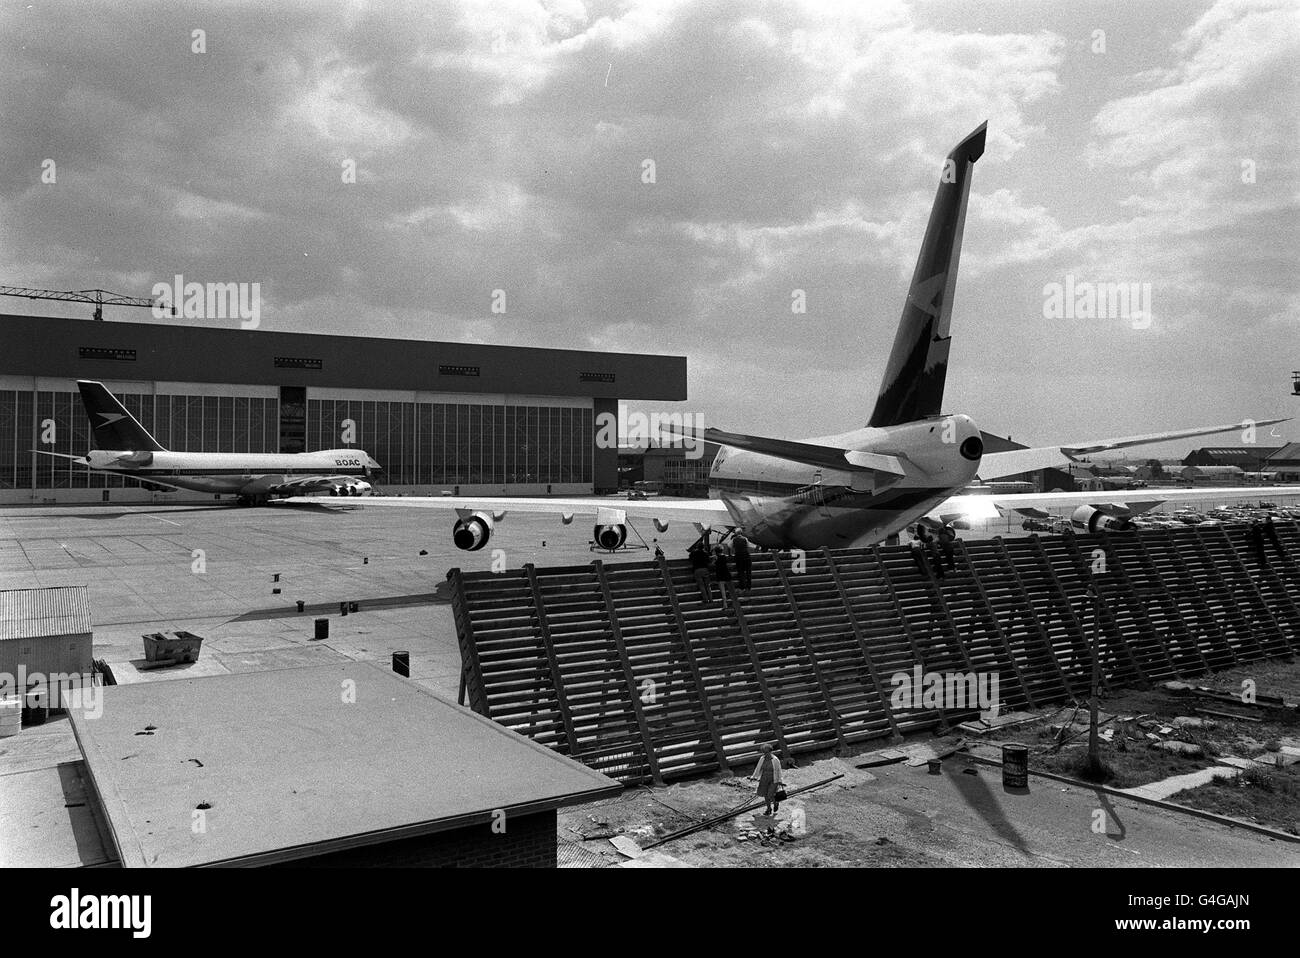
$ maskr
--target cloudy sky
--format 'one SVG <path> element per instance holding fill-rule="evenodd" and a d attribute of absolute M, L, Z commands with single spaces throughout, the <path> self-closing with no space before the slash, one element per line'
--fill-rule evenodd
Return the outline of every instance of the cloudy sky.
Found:
<path fill-rule="evenodd" d="M 1289 374 L 1300 367 L 1300 298 L 1297 280 L 1300 6 L 1278 0 L 1117 3 L 861 2 L 285 2 L 0 2 L 0 283 L 59 289 L 104 288 L 141 296 L 178 273 L 197 281 L 261 283 L 263 329 L 688 355 L 691 410 L 722 428 L 795 437 L 861 426 L 874 400 L 945 153 L 986 118 L 988 150 L 976 167 L 955 304 L 947 405 L 992 431 L 1039 443 L 1300 413 Z M 1152 320 L 1044 318 L 1045 286 L 1073 282 L 1150 284 Z M 85 308 L 4 298 L 7 311 L 76 315 Z M 153 321 L 145 310 L 117 308 L 108 319 Z M 1291 422 L 1260 440 L 1300 439 Z M 804 290 L 806 313 L 791 312 L 793 291 Z M 505 313 L 492 312 L 494 290 L 505 291 Z"/>

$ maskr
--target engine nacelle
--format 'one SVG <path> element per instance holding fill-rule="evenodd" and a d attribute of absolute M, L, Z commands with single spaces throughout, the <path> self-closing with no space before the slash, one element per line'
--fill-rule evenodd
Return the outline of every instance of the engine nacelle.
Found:
<path fill-rule="evenodd" d="M 464 551 L 477 551 L 481 549 L 489 542 L 494 526 L 492 516 L 483 512 L 476 512 L 466 518 L 458 519 L 453 528 L 453 541 L 456 547 Z"/>
<path fill-rule="evenodd" d="M 594 539 L 599 547 L 612 551 L 620 547 L 626 542 L 627 528 L 625 524 L 613 524 L 601 525 L 594 526 Z"/>
<path fill-rule="evenodd" d="M 1071 522 L 1074 527 L 1088 532 L 1111 531 L 1127 531 L 1133 528 L 1132 518 L 1110 516 L 1090 506 L 1084 505 L 1078 507 L 1071 516 Z"/>

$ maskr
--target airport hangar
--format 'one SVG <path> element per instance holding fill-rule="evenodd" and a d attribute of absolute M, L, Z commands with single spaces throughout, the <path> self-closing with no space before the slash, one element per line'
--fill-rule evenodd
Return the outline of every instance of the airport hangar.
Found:
<path fill-rule="evenodd" d="M 93 472 L 69 460 L 36 454 L 33 449 L 83 456 L 90 447 L 89 426 L 74 382 L 80 378 L 103 381 L 164 447 L 175 451 L 295 452 L 348 447 L 363 448 L 385 469 L 376 484 L 382 494 L 545 495 L 601 493 L 618 488 L 618 448 L 597 446 L 598 416 L 617 413 L 620 400 L 675 402 L 687 399 L 686 357 L 421 341 L 0 314 L 0 504 L 72 502 L 183 502 L 209 498 L 202 493 L 149 491 L 130 480 Z"/>

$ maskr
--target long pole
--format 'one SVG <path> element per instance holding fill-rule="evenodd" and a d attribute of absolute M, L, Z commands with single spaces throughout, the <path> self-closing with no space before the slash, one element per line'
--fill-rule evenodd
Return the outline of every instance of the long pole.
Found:
<path fill-rule="evenodd" d="M 1098 702 L 1101 677 L 1100 654 L 1101 610 L 1101 600 L 1097 586 L 1093 584 L 1088 587 L 1093 600 L 1094 622 L 1092 648 L 1092 664 L 1090 698 L 1089 755 L 1089 770 L 1095 776 L 1100 776 L 1102 768 L 1099 751 L 1099 728 L 1098 724 L 1099 712 Z"/>

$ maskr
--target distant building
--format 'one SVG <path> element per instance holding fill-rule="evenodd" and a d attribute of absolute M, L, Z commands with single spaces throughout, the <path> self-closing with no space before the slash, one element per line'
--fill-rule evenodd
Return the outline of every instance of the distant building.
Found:
<path fill-rule="evenodd" d="M 655 441 L 648 445 L 619 447 L 619 488 L 634 488 L 638 483 L 669 495 L 703 495 L 707 493 L 709 473 L 718 447 L 711 443 L 704 444 L 703 450 L 685 448 L 679 445 L 662 445 Z"/>
<path fill-rule="evenodd" d="M 1201 466 L 1189 465 L 1184 467 L 1179 474 L 1184 480 L 1196 483 L 1218 483 L 1222 484 L 1237 483 L 1242 481 L 1246 471 L 1237 466 L 1217 466 L 1209 465 Z"/>
<path fill-rule="evenodd" d="M 1205 447 L 1192 451 L 1181 461 L 1183 466 L 1234 466 L 1245 472 L 1261 472 L 1263 462 L 1283 447 L 1269 446 L 1244 446 L 1242 447 Z"/>
<path fill-rule="evenodd" d="M 1135 467 L 1132 478 L 1148 482 L 1174 482 L 1180 480 L 1182 471 L 1186 466 L 1178 459 L 1151 459 L 1142 462 Z"/>
<path fill-rule="evenodd" d="M 1262 471 L 1270 472 L 1275 474 L 1275 481 L 1282 482 L 1300 482 L 1300 442 L 1293 442 L 1282 447 L 1269 456 L 1263 465 Z"/>
<path fill-rule="evenodd" d="M 208 497 L 194 492 L 154 493 L 129 478 L 90 471 L 71 460 L 32 451 L 84 456 L 92 443 L 75 380 L 102 380 L 165 448 L 183 452 L 287 453 L 345 447 L 363 448 L 383 466 L 377 489 L 384 494 L 555 495 L 612 491 L 618 487 L 617 453 L 601 423 L 617 415 L 620 400 L 676 402 L 686 399 L 686 360 L 680 357 L 170 325 L 160 322 L 105 322 L 0 314 L 0 503 L 87 501 L 192 501 Z"/>

